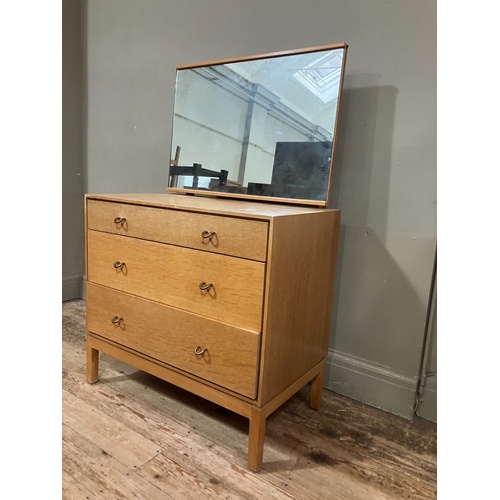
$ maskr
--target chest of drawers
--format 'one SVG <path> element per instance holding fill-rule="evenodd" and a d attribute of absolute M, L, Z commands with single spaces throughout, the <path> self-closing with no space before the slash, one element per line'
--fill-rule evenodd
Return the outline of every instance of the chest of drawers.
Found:
<path fill-rule="evenodd" d="M 98 381 L 99 351 L 110 355 L 249 418 L 248 467 L 256 472 L 262 465 L 266 418 L 305 385 L 312 381 L 310 406 L 316 409 L 320 407 L 325 361 L 328 349 L 340 215 L 339 211 L 167 194 L 139 194 L 135 195 L 87 195 L 85 200 L 86 228 L 87 378 L 90 384 Z"/>

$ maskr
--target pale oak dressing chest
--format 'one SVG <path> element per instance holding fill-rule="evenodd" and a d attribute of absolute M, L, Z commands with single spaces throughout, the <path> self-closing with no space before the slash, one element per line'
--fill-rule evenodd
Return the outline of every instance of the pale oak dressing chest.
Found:
<path fill-rule="evenodd" d="M 266 418 L 305 385 L 311 383 L 310 407 L 320 408 L 326 356 L 328 351 L 341 211 L 324 208 L 329 202 L 337 124 L 347 45 L 342 44 L 178 67 L 172 142 L 175 158 L 171 160 L 167 194 L 132 194 L 86 195 L 85 200 L 87 333 L 87 382 L 98 382 L 99 352 L 105 353 L 222 406 L 249 419 L 248 467 L 255 472 L 262 466 Z"/>
<path fill-rule="evenodd" d="M 328 350 L 340 211 L 195 197 L 171 194 L 145 195 L 86 195 L 87 316 L 87 377 L 90 384 L 98 381 L 98 352 L 103 352 L 203 397 L 250 419 L 248 463 L 250 469 L 258 470 L 262 463 L 266 417 L 306 384 L 312 381 L 311 407 L 320 407 L 325 361 Z"/>

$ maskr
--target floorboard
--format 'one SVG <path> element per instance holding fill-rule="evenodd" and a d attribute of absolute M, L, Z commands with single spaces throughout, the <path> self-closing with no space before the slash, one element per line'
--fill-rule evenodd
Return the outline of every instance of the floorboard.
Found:
<path fill-rule="evenodd" d="M 62 326 L 63 462 L 62 488 L 64 500 L 124 499 L 133 498 L 144 500 L 182 499 L 317 500 L 325 499 L 360 500 L 436 499 L 436 425 L 417 417 L 411 422 L 325 390 L 320 411 L 311 410 L 308 403 L 310 387 L 305 387 L 268 418 L 263 467 L 257 474 L 247 470 L 248 420 L 242 417 L 103 354 L 100 359 L 100 381 L 91 386 L 85 382 L 85 300 L 63 302 Z"/>

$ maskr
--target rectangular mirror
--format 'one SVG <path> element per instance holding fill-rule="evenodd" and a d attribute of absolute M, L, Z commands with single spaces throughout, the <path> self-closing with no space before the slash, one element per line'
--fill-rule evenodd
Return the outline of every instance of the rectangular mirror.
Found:
<path fill-rule="evenodd" d="M 168 191 L 325 206 L 329 199 L 337 127 L 347 51 L 347 43 L 331 45 L 223 61 L 203 63 L 178 67 L 177 72 Z"/>

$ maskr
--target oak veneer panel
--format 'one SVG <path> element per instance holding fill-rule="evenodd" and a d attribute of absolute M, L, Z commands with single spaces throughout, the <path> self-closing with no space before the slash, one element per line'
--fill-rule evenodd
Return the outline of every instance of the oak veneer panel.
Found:
<path fill-rule="evenodd" d="M 314 383 L 317 378 L 322 376 L 324 372 L 324 367 L 327 360 L 324 359 L 304 373 L 284 390 L 278 394 L 272 399 L 265 404 L 262 408 L 265 416 L 267 417 L 279 408 L 283 404 L 302 388 L 310 382 Z"/>
<path fill-rule="evenodd" d="M 88 200 L 88 228 L 101 231 L 140 238 L 203 250 L 261 261 L 265 261 L 267 254 L 267 244 L 268 226 L 267 222 L 203 214 L 163 208 L 147 207 L 132 204 L 108 202 L 96 200 Z M 204 239 L 201 235 L 205 231 L 216 233 L 213 237 Z M 125 223 L 114 223 L 115 217 L 126 218 Z"/>
<path fill-rule="evenodd" d="M 330 210 L 321 213 L 312 213 L 308 215 L 276 218 L 272 220 L 270 241 L 272 246 L 270 253 L 266 289 L 265 312 L 263 331 L 263 342 L 259 388 L 259 404 L 265 404 L 299 378 L 312 367 L 326 357 L 328 351 L 336 258 L 340 223 L 340 211 Z"/>
<path fill-rule="evenodd" d="M 284 205 L 228 199 L 209 198 L 201 196 L 192 196 L 181 194 L 143 193 L 128 194 L 86 195 L 87 204 L 90 200 L 97 200 L 118 202 L 135 204 L 139 205 L 188 211 L 208 214 L 223 215 L 251 220 L 269 220 L 275 217 L 289 216 L 295 214 L 323 213 L 326 209 L 291 205 Z"/>
<path fill-rule="evenodd" d="M 209 317 L 238 327 L 260 332 L 261 326 L 265 264 L 259 262 L 143 240 L 89 230 L 87 234 L 88 281 L 103 285 Z M 206 291 L 199 290 L 200 282 L 212 283 L 213 287 Z M 112 266 L 116 261 L 125 262 L 123 269 L 116 269 Z"/>
<path fill-rule="evenodd" d="M 260 345 L 260 334 L 240 329 L 190 313 L 89 283 L 87 287 L 87 330 L 147 355 L 250 398 L 255 398 L 256 386 L 257 364 Z M 208 350 L 199 357 L 193 353 L 196 345 Z M 116 316 L 124 319 L 118 323 L 112 324 L 111 319 Z"/>
<path fill-rule="evenodd" d="M 95 336 L 89 332 L 86 339 L 87 346 L 97 350 L 168 382 L 230 410 L 243 416 L 249 417 L 250 407 L 250 400 L 234 393 L 229 393 L 228 389 L 221 390 L 216 386 L 195 378 L 165 364 L 136 352 L 120 346 Z"/>

